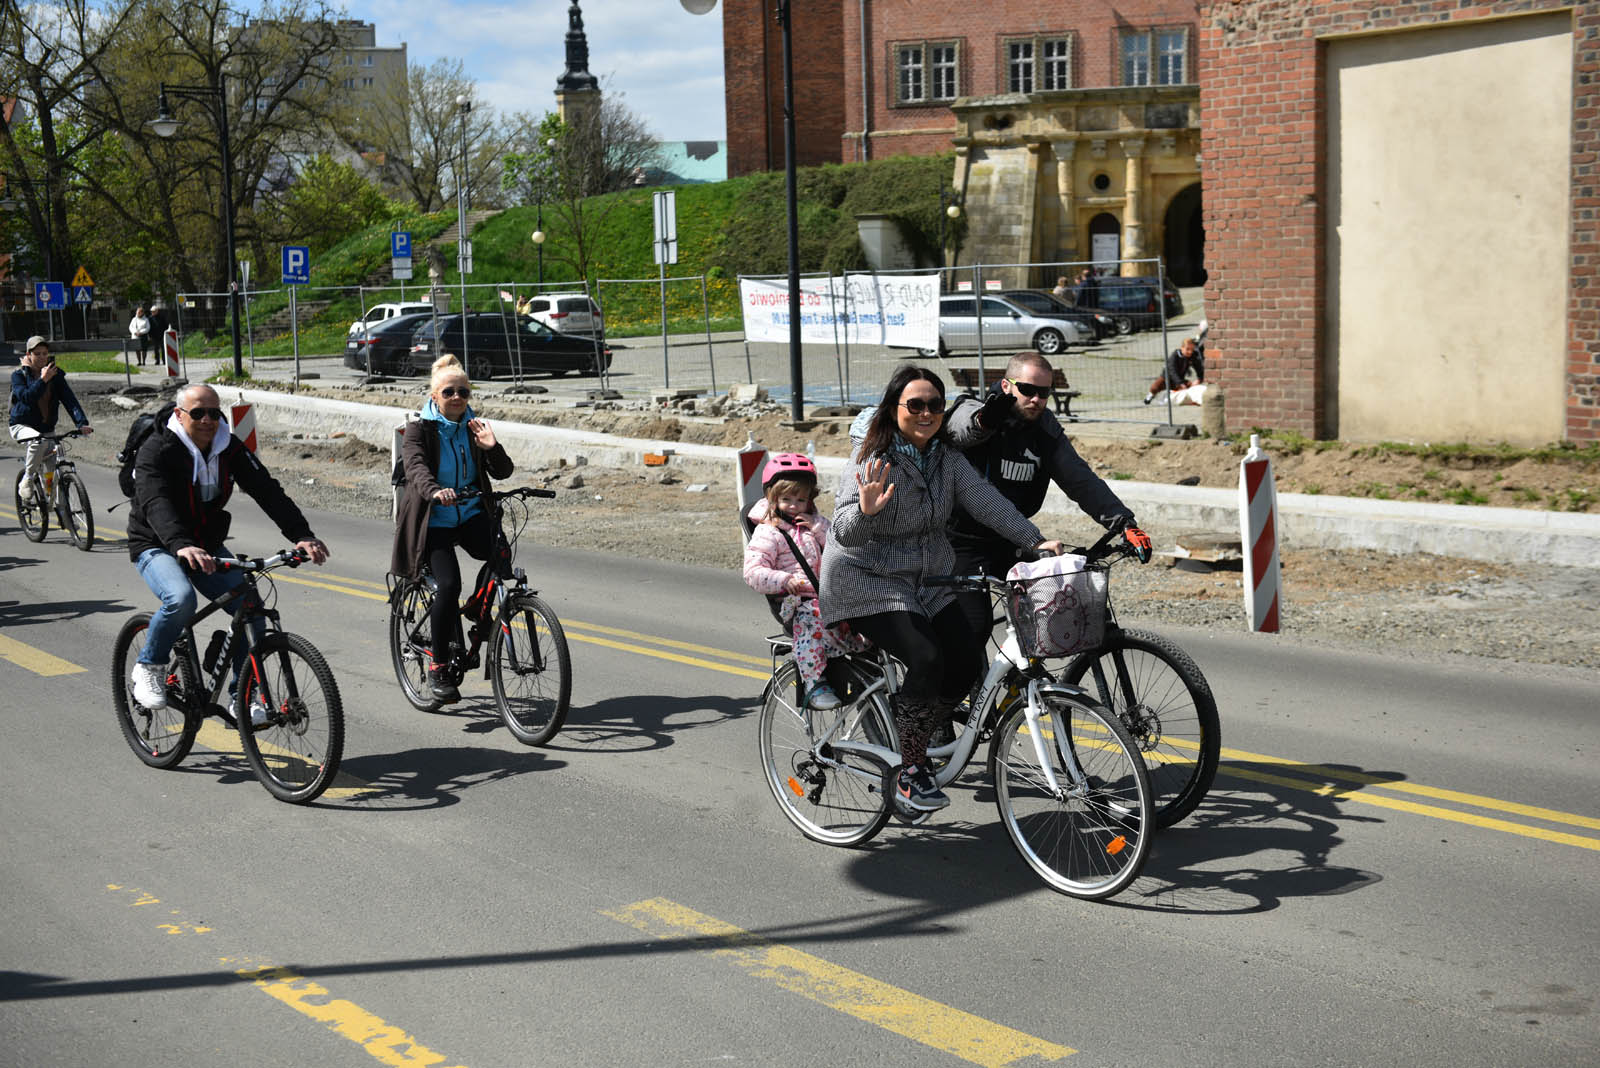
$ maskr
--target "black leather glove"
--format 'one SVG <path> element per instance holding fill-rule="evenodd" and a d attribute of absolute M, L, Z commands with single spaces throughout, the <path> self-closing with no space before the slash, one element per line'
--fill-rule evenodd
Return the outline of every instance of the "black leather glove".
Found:
<path fill-rule="evenodd" d="M 1142 529 L 1130 523 L 1122 532 L 1125 541 L 1133 550 L 1138 560 L 1142 563 L 1148 563 L 1152 556 L 1153 547 L 1151 538 Z"/>
<path fill-rule="evenodd" d="M 996 389 L 985 401 L 979 414 L 979 422 L 986 430 L 996 430 L 1003 424 L 1015 408 L 1016 400 L 1012 394 Z"/>

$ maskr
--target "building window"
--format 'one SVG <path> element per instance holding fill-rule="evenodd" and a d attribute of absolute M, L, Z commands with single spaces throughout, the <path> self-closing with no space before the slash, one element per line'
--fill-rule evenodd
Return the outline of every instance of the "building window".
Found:
<path fill-rule="evenodd" d="M 915 42 L 890 45 L 896 69 L 894 105 L 920 105 L 954 100 L 959 93 L 959 50 L 956 42 Z"/>
<path fill-rule="evenodd" d="M 370 77 L 362 77 L 362 86 L 365 88 L 369 88 L 373 86 L 374 82 L 374 78 Z"/>
<path fill-rule="evenodd" d="M 1037 90 L 1052 91 L 1071 88 L 1071 35 L 1007 40 L 1005 44 L 1006 92 L 1031 93 Z"/>
<path fill-rule="evenodd" d="M 370 67 L 374 66 L 374 57 L 370 54 L 366 54 L 362 56 L 361 65 L 365 67 Z"/>
<path fill-rule="evenodd" d="M 342 87 L 346 89 L 354 89 L 354 78 L 346 78 L 342 80 Z"/>
<path fill-rule="evenodd" d="M 1182 28 L 1149 31 L 1125 32 L 1121 37 L 1121 53 L 1122 85 L 1175 85 L 1187 83 L 1187 30 Z"/>
<path fill-rule="evenodd" d="M 354 57 L 350 54 L 344 54 L 343 59 L 343 65 L 354 65 Z"/>

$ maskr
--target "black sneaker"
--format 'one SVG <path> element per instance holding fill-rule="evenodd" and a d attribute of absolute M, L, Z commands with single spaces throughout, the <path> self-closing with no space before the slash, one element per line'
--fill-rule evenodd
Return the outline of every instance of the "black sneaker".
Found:
<path fill-rule="evenodd" d="M 902 806 L 918 812 L 932 812 L 948 806 L 951 800 L 939 788 L 928 771 L 919 767 L 901 769 L 895 784 L 897 800 Z"/>
<path fill-rule="evenodd" d="M 452 703 L 457 702 L 461 699 L 459 691 L 448 668 L 431 668 L 429 672 L 429 682 L 431 695 L 433 699 L 442 703 Z"/>

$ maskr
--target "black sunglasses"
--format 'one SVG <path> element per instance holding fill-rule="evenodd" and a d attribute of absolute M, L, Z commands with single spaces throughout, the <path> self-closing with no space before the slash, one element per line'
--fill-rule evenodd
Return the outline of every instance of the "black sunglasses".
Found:
<path fill-rule="evenodd" d="M 1014 379 L 1006 379 L 1017 393 L 1026 398 L 1036 398 L 1048 396 L 1052 387 L 1020 382 Z"/>
<path fill-rule="evenodd" d="M 913 398 L 900 403 L 912 414 L 919 415 L 926 413 L 936 415 L 942 414 L 945 410 L 945 400 L 941 398 L 934 398 L 930 400 L 924 400 L 920 398 Z"/>
<path fill-rule="evenodd" d="M 225 417 L 222 409 L 218 407 L 194 407 L 186 410 L 178 409 L 186 412 L 195 421 L 208 419 L 220 422 Z"/>
<path fill-rule="evenodd" d="M 470 388 L 464 387 L 444 387 L 439 390 L 440 395 L 445 398 L 453 398 L 458 396 L 464 399 L 469 398 L 472 392 Z"/>

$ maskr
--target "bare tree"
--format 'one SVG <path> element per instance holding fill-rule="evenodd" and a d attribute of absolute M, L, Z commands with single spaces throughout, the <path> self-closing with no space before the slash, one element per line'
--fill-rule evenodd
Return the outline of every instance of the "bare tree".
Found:
<path fill-rule="evenodd" d="M 659 161 L 658 143 L 646 124 L 624 105 L 621 93 L 603 97 L 598 106 L 568 124 L 552 112 L 541 122 L 534 144 L 506 157 L 502 183 L 524 203 L 540 198 L 552 207 L 559 229 L 551 227 L 553 257 L 572 266 L 581 277 L 588 277 L 595 255 L 595 236 L 621 199 L 604 195 L 643 184 L 648 170 Z"/>

